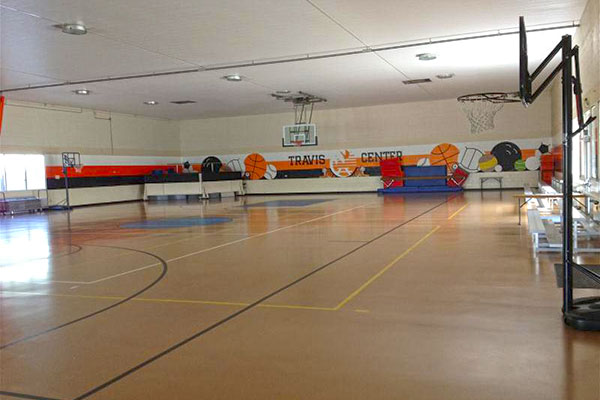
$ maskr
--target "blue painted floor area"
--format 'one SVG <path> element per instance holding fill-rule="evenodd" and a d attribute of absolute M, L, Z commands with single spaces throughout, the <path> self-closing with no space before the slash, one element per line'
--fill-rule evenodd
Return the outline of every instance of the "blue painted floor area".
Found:
<path fill-rule="evenodd" d="M 233 221 L 231 218 L 221 217 L 212 217 L 208 218 L 194 217 L 188 217 L 184 218 L 165 219 L 155 220 L 148 220 L 130 223 L 121 225 L 121 228 L 138 229 L 153 229 L 176 228 L 219 224 Z"/>
<path fill-rule="evenodd" d="M 244 207 L 302 207 L 306 206 L 320 203 L 330 201 L 330 199 L 304 199 L 300 200 L 276 200 L 250 204 L 245 205 Z"/>

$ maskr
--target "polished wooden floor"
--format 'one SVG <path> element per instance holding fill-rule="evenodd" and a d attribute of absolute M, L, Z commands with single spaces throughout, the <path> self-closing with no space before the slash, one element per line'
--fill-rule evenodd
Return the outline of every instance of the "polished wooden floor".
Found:
<path fill-rule="evenodd" d="M 526 226 L 518 227 L 513 192 L 486 191 L 452 195 L 413 195 L 382 197 L 375 194 L 255 197 L 217 202 L 134 203 L 78 208 L 73 211 L 0 218 L 0 279 L 2 287 L 0 355 L 0 399 L 263 399 L 474 399 L 595 399 L 600 399 L 600 333 L 575 332 L 561 324 L 559 291 L 551 268 L 558 255 L 533 256 Z M 226 217 L 232 221 L 213 225 L 152 229 L 124 228 L 125 223 L 187 217 Z M 274 200 L 318 200 L 328 200 L 303 206 L 249 205 Z"/>

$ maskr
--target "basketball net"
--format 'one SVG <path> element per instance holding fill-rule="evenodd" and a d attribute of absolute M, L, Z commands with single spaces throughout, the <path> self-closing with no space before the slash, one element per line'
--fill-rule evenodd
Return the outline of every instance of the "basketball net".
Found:
<path fill-rule="evenodd" d="M 73 167 L 76 173 L 79 174 L 81 173 L 84 165 L 82 164 L 74 164 Z"/>
<path fill-rule="evenodd" d="M 300 140 L 296 141 L 291 141 L 291 144 L 296 147 L 301 147 L 303 145 L 304 141 Z"/>
<path fill-rule="evenodd" d="M 521 101 L 517 93 L 492 92 L 488 93 L 479 93 L 461 96 L 457 98 L 463 111 L 469 120 L 471 125 L 471 134 L 478 135 L 483 132 L 491 130 L 495 128 L 494 121 L 495 116 L 503 107 L 505 103 L 512 103 Z"/>
<path fill-rule="evenodd" d="M 461 108 L 469 120 L 471 125 L 471 134 L 478 135 L 486 131 L 493 130 L 495 127 L 494 122 L 494 118 L 497 112 L 503 108 L 503 103 L 495 103 L 487 101 L 474 101 L 472 102 L 461 102 Z"/>

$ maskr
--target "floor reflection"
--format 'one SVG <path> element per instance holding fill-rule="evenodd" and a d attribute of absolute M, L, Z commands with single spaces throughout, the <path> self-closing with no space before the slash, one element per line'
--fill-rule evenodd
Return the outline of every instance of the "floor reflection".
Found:
<path fill-rule="evenodd" d="M 48 231 L 48 223 L 46 219 L 27 220 L 7 218 L 0 220 L 0 269 L 0 282 L 26 282 L 36 280 L 47 280 L 50 272 L 49 258 L 51 254 Z"/>

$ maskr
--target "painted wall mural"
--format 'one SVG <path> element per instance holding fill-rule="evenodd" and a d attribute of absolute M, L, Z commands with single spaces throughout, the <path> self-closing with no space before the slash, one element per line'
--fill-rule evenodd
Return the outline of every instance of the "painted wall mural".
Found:
<path fill-rule="evenodd" d="M 215 155 L 189 158 L 197 169 L 209 167 L 213 170 L 242 172 L 246 178 L 251 180 L 311 177 L 342 178 L 361 176 L 380 176 L 379 164 L 380 160 L 401 157 L 403 166 L 434 166 L 445 165 L 449 172 L 459 166 L 470 173 L 485 172 L 502 172 L 536 170 L 540 168 L 540 157 L 544 154 L 548 154 L 551 148 L 551 137 L 539 139 L 524 139 L 509 141 L 486 141 L 462 143 L 443 143 L 428 145 L 401 146 L 386 148 L 371 148 L 315 151 L 313 147 L 307 148 L 297 147 L 293 151 L 261 154 L 257 153 L 229 155 Z"/>

